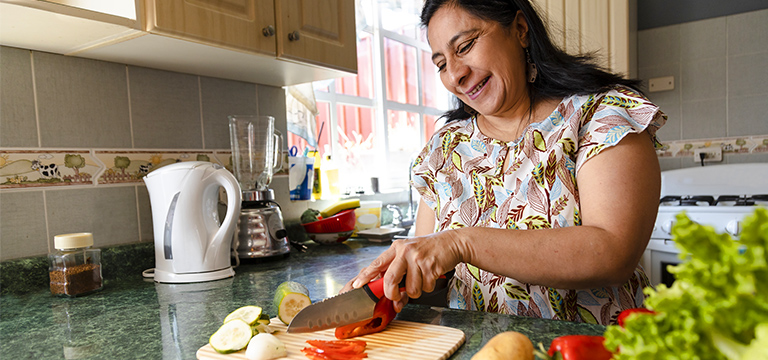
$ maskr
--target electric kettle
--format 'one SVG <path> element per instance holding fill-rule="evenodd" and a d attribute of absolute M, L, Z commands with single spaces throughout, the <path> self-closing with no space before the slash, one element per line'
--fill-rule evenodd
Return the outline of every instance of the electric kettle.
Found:
<path fill-rule="evenodd" d="M 149 193 L 154 230 L 155 258 L 154 281 L 164 283 L 188 283 L 215 280 L 230 277 L 234 275 L 230 260 L 232 240 L 241 206 L 241 191 L 237 179 L 222 166 L 208 162 L 193 161 L 172 164 L 156 169 L 143 178 Z M 222 186 L 227 193 L 227 210 L 223 221 L 219 222 L 218 209 L 219 190 Z"/>

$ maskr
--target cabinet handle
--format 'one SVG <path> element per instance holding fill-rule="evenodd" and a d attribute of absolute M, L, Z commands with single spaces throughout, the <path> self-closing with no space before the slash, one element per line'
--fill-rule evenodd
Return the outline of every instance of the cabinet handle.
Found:
<path fill-rule="evenodd" d="M 300 38 L 299 32 L 298 31 L 294 31 L 290 33 L 289 32 L 288 37 L 289 41 L 298 41 Z"/>
<path fill-rule="evenodd" d="M 275 34 L 275 30 L 273 26 L 272 25 L 268 25 L 262 29 L 262 32 L 265 37 L 270 37 L 274 35 Z"/>

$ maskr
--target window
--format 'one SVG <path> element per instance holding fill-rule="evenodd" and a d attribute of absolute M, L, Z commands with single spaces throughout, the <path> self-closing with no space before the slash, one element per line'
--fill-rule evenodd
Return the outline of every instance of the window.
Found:
<path fill-rule="evenodd" d="M 379 177 L 379 189 L 384 192 L 408 189 L 409 165 L 435 129 L 437 119 L 449 107 L 450 95 L 442 85 L 430 58 L 431 54 L 424 31 L 418 24 L 422 0 L 356 0 L 358 69 L 358 75 L 313 84 L 319 113 L 316 119 L 318 129 L 323 129 L 319 139 L 319 148 L 322 155 L 330 155 L 340 170 L 343 192 L 354 192 L 362 189 L 369 191 L 372 177 Z M 307 144 L 299 137 L 291 135 L 288 143 L 302 148 Z"/>

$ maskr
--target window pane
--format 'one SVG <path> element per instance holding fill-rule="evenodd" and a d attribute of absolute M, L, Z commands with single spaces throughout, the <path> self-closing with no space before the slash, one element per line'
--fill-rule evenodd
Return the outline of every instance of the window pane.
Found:
<path fill-rule="evenodd" d="M 418 105 L 417 70 L 418 63 L 417 56 L 417 49 L 411 46 L 392 40 L 384 38 L 387 91 L 387 100 Z"/>
<path fill-rule="evenodd" d="M 381 164 L 381 159 L 383 155 L 383 150 L 375 144 L 376 131 L 374 120 L 374 109 L 346 105 L 338 105 L 338 119 L 339 151 L 336 158 L 340 171 L 341 191 L 355 191 L 359 188 L 368 188 L 370 184 L 370 177 L 377 171 L 377 167 Z"/>
<path fill-rule="evenodd" d="M 425 143 L 428 141 L 438 127 L 437 120 L 438 122 L 438 117 L 424 114 L 424 139 Z"/>
<path fill-rule="evenodd" d="M 421 150 L 419 114 L 403 111 L 398 111 L 388 110 L 387 114 L 388 120 L 388 148 L 386 167 L 387 171 L 379 175 L 381 188 L 390 188 L 407 187 L 408 174 L 410 170 L 409 165 L 412 158 Z"/>
<path fill-rule="evenodd" d="M 330 141 L 330 132 L 328 128 L 330 123 L 330 116 L 329 103 L 318 101 L 316 103 L 319 114 L 315 119 L 316 125 L 316 129 L 319 134 L 319 143 L 317 149 L 319 149 L 322 155 L 331 154 Z M 287 141 L 287 148 L 295 146 L 302 152 L 304 148 L 309 146 L 306 140 L 301 137 L 290 132 L 288 132 Z M 314 150 L 310 146 L 309 150 Z"/>
<path fill-rule="evenodd" d="M 373 48 L 371 33 L 362 32 L 358 32 L 357 53 L 358 72 L 357 75 L 344 77 L 336 81 L 336 92 L 348 95 L 370 98 L 374 97 L 372 88 L 373 84 L 372 54 Z"/>
<path fill-rule="evenodd" d="M 419 20 L 422 4 L 422 0 L 378 0 L 380 10 L 382 19 L 382 28 L 403 35 L 416 39 L 419 37 Z"/>

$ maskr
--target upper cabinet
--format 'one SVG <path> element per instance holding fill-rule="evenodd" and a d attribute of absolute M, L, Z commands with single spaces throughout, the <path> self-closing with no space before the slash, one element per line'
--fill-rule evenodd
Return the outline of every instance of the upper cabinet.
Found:
<path fill-rule="evenodd" d="M 533 3 L 541 10 L 543 19 L 548 26 L 554 43 L 571 54 L 584 53 L 596 53 L 601 65 L 617 73 L 632 77 L 636 76 L 635 46 L 636 30 L 636 0 L 534 0 Z"/>
<path fill-rule="evenodd" d="M 0 44 L 167 70 L 278 86 L 282 86 L 340 77 L 357 73 L 354 0 L 135 0 L 112 0 L 116 3 L 132 1 L 135 17 L 84 5 L 94 2 L 103 4 L 103 0 L 0 0 Z M 35 34 L 57 34 L 57 37 L 26 35 L 29 31 Z"/>

